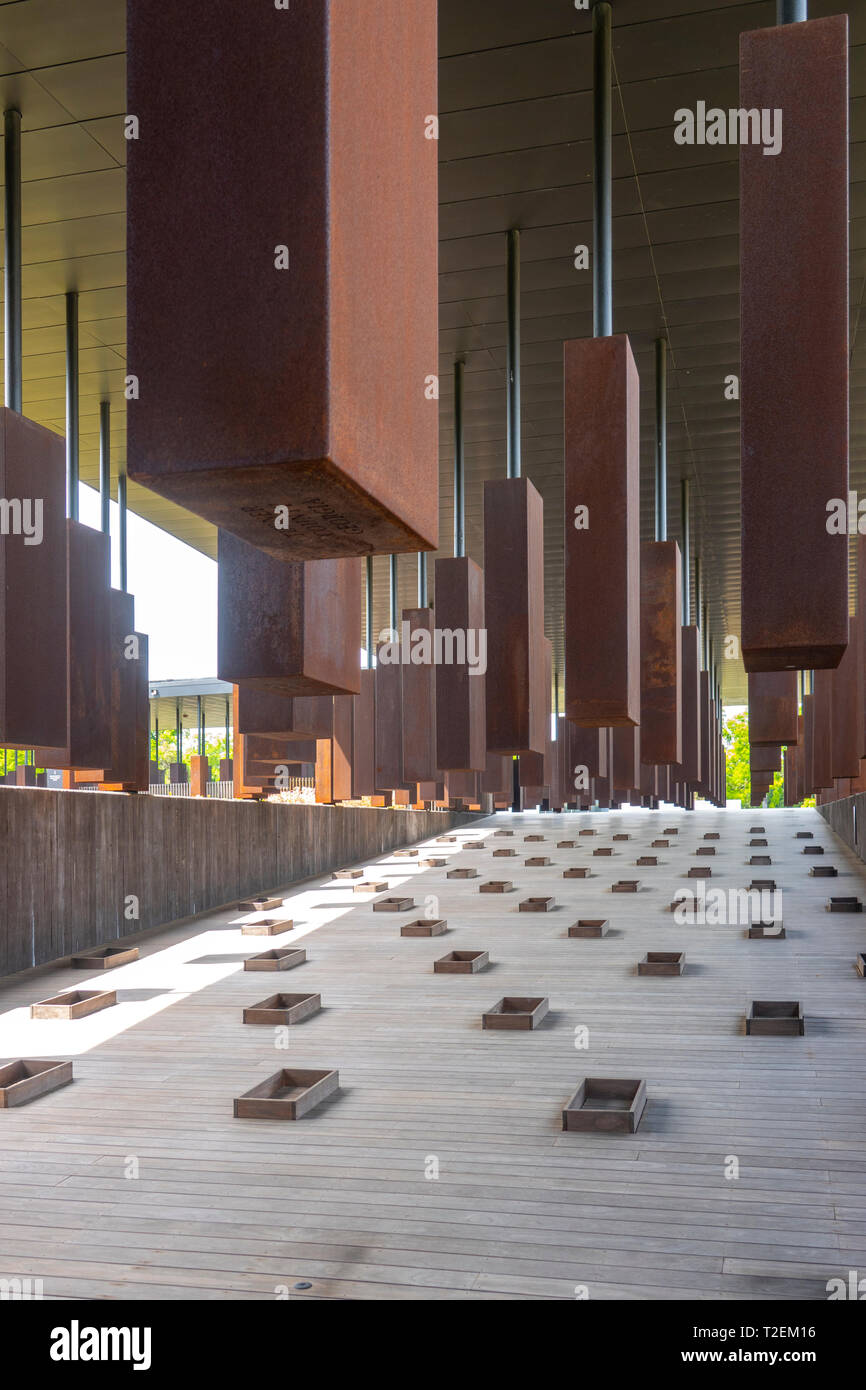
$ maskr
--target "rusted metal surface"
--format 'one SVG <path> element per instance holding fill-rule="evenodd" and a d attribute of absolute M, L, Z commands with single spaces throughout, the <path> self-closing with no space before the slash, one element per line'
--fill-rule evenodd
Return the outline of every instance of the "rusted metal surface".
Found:
<path fill-rule="evenodd" d="M 848 499 L 848 19 L 842 15 L 743 33 L 740 42 L 740 107 L 783 114 L 782 151 L 768 157 L 761 143 L 743 143 L 740 154 L 742 573 L 742 652 L 747 671 L 835 667 L 847 643 L 847 534 L 828 533 L 828 501 Z M 804 349 L 803 328 L 808 330 L 808 350 Z"/>
<path fill-rule="evenodd" d="M 403 775 L 406 782 L 438 781 L 436 718 L 437 714 L 437 678 L 442 667 L 435 664 L 434 635 L 436 620 L 431 608 L 404 609 L 402 615 L 403 624 L 408 624 L 409 643 L 408 660 L 402 668 L 402 711 Z M 427 661 L 414 659 L 426 656 Z"/>
<path fill-rule="evenodd" d="M 833 785 L 832 750 L 832 699 L 833 673 L 826 669 L 818 669 L 814 675 L 814 698 L 812 744 L 812 774 L 814 786 L 826 790 L 831 789 Z"/>
<path fill-rule="evenodd" d="M 512 795 L 513 759 L 509 756 L 505 756 L 490 752 L 487 757 L 485 772 L 480 775 L 479 784 L 479 792 L 492 794 L 498 798 L 507 798 L 510 804 Z"/>
<path fill-rule="evenodd" d="M 860 669 L 862 661 L 860 642 L 860 627 L 856 618 L 851 620 L 849 642 L 839 665 L 831 674 L 831 768 L 834 779 L 856 778 L 859 774 L 862 716 L 860 704 Z"/>
<path fill-rule="evenodd" d="M 276 560 L 223 530 L 219 536 L 219 601 L 218 672 L 220 679 L 278 696 L 309 696 L 357 693 L 360 687 L 359 623 L 361 608 L 361 562 L 357 560 L 321 560 L 305 564 Z"/>
<path fill-rule="evenodd" d="M 700 781 L 701 767 L 701 721 L 700 714 L 701 696 L 700 673 L 700 633 L 696 626 L 690 625 L 681 628 L 682 697 L 682 762 L 673 770 L 676 782 L 686 785 L 695 785 Z"/>
<path fill-rule="evenodd" d="M 538 667 L 543 658 L 544 618 L 543 504 L 539 493 L 526 477 L 488 480 L 484 483 L 485 607 L 487 636 L 486 731 L 488 752 L 502 753 L 545 752 L 544 704 L 540 701 Z"/>
<path fill-rule="evenodd" d="M 711 743 L 712 722 L 711 717 L 711 701 L 709 675 L 705 670 L 699 673 L 700 691 L 699 710 L 700 726 L 701 772 L 696 788 L 703 797 L 711 796 L 712 778 L 712 763 L 713 751 Z"/>
<path fill-rule="evenodd" d="M 66 662 L 69 676 L 66 692 L 66 732 L 62 745 L 35 748 L 36 764 L 43 767 L 67 769 L 104 769 L 111 765 L 111 684 L 110 541 L 107 535 L 72 520 L 66 520 L 66 578 L 65 637 Z"/>
<path fill-rule="evenodd" d="M 469 770 L 448 770 L 445 774 L 445 788 L 447 796 L 450 801 L 463 800 L 474 803 L 478 798 L 480 790 L 480 774 Z"/>
<path fill-rule="evenodd" d="M 403 668 L 399 661 L 382 660 L 383 656 L 393 644 L 384 644 L 377 649 L 377 664 L 375 668 L 375 782 L 377 791 L 394 791 L 403 788 L 403 737 L 402 682 Z"/>
<path fill-rule="evenodd" d="M 793 671 L 783 672 L 752 672 L 748 677 L 749 738 L 752 745 L 781 744 L 794 744 L 797 740 L 797 673 Z"/>
<path fill-rule="evenodd" d="M 326 0 L 319 4 L 242 6 L 222 0 L 208 6 L 205 38 L 197 6 L 138 0 L 128 7 L 128 106 L 140 119 L 141 136 L 128 149 L 128 360 L 143 389 L 128 411 L 129 476 L 276 556 L 298 559 L 435 549 L 438 542 L 438 404 L 428 383 L 438 364 L 437 140 L 425 139 L 425 122 L 437 109 L 437 15 L 424 0 Z M 291 513 L 287 530 L 275 529 L 275 507 Z M 278 248 L 285 247 L 287 269 L 276 265 Z"/>
<path fill-rule="evenodd" d="M 804 798 L 811 797 L 815 792 L 814 771 L 814 759 L 813 755 L 815 699 L 814 694 L 810 693 L 803 696 L 803 746 L 802 793 Z"/>
<path fill-rule="evenodd" d="M 573 757 L 573 765 L 587 768 L 589 777 L 608 776 L 608 747 L 609 743 L 608 730 L 575 725 L 568 720 L 560 720 L 560 726 L 568 726 L 565 735 L 566 742 Z"/>
<path fill-rule="evenodd" d="M 315 798 L 317 802 L 333 803 L 352 799 L 353 721 L 353 707 L 355 696 L 337 696 L 333 702 L 333 731 L 331 737 L 316 740 L 315 779 Z"/>
<path fill-rule="evenodd" d="M 375 795 L 375 699 L 376 677 L 374 669 L 363 669 L 361 673 L 361 691 L 353 700 L 352 769 L 352 797 L 356 798 Z"/>
<path fill-rule="evenodd" d="M 552 643 L 545 636 L 540 639 L 540 656 L 535 663 L 530 677 L 535 685 L 533 698 L 544 712 L 545 743 L 544 752 L 527 752 L 520 755 L 518 770 L 519 785 L 528 788 L 542 788 L 549 783 L 550 755 L 551 741 L 549 732 L 551 714 L 553 670 L 552 665 Z"/>
<path fill-rule="evenodd" d="M 65 510 L 65 445 L 59 436 L 5 407 L 0 407 L 0 497 L 20 508 L 17 532 L 14 511 L 10 510 L 9 534 L 0 535 L 0 744 L 13 748 L 64 745 L 67 732 L 67 655 L 66 626 L 67 556 Z"/>
<path fill-rule="evenodd" d="M 758 774 L 773 773 L 780 770 L 782 766 L 782 750 L 780 745 L 764 745 L 758 746 L 750 745 L 749 755 L 750 769 L 750 774 Z"/>
<path fill-rule="evenodd" d="M 617 336 L 564 342 L 565 598 L 565 712 L 575 723 L 596 726 L 637 725 L 640 721 L 640 646 L 639 437 L 639 378 L 627 336 Z"/>
<path fill-rule="evenodd" d="M 629 793 L 632 789 L 640 791 L 641 761 L 641 742 L 639 726 L 622 725 L 613 728 L 613 785 L 615 793 Z"/>
<path fill-rule="evenodd" d="M 461 768 L 482 771 L 486 766 L 486 674 L 470 674 L 472 668 L 467 661 L 452 661 L 443 662 L 437 671 L 436 690 L 437 712 L 437 761 L 441 768 Z M 476 657 L 479 650 L 479 635 L 485 631 L 484 573 L 468 556 L 436 560 L 435 565 L 435 607 L 436 623 L 443 633 L 474 634 Z M 457 646 L 452 655 L 465 655 L 467 648 Z"/>
<path fill-rule="evenodd" d="M 329 696 L 299 697 L 295 698 L 269 694 L 242 684 L 238 686 L 238 715 L 240 732 L 244 734 L 264 734 L 289 738 L 325 738 L 331 736 L 333 716 L 333 698 Z"/>
<path fill-rule="evenodd" d="M 202 797 L 207 796 L 207 784 L 211 776 L 209 760 L 203 755 L 193 755 L 190 759 L 190 794 L 194 797 Z"/>
<path fill-rule="evenodd" d="M 682 759 L 682 677 L 681 654 L 682 566 L 679 545 L 674 541 L 644 542 L 640 547 L 641 577 L 640 602 L 640 639 L 641 683 L 640 696 L 641 758 L 648 764 L 679 764 Z"/>

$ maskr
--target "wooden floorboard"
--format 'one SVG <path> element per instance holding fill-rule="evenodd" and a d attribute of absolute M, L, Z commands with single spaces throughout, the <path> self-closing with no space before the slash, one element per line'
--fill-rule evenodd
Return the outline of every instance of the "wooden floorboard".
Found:
<path fill-rule="evenodd" d="M 866 1265 L 866 1117 L 859 1082 L 866 1050 L 866 985 L 853 964 L 866 945 L 865 917 L 826 913 L 829 895 L 866 896 L 865 868 L 814 811 L 663 812 L 499 817 L 457 831 L 457 845 L 428 845 L 452 865 L 477 866 L 480 878 L 461 881 L 388 854 L 363 866 L 416 899 L 414 913 L 380 913 L 343 883 L 321 879 L 288 894 L 284 910 L 296 929 L 272 940 L 241 935 L 237 912 L 209 913 L 145 940 L 139 962 L 92 977 L 63 965 L 17 977 L 0 992 L 0 1058 L 71 1057 L 75 1084 L 19 1109 L 0 1111 L 0 1277 L 40 1278 L 49 1299 L 266 1299 L 507 1300 L 621 1299 L 806 1300 L 826 1297 L 826 1282 Z M 781 889 L 786 940 L 749 941 L 743 925 L 680 925 L 667 908 L 693 864 L 711 865 L 707 890 L 745 888 L 753 877 L 773 876 Z M 631 1137 L 562 1133 L 561 1108 L 583 1075 L 646 1078 L 648 1102 L 639 1130 Z M 234 1120 L 231 1101 L 282 1066 L 340 1069 L 340 1092 L 297 1124 Z M 322 1012 L 291 1028 L 285 1050 L 271 1028 L 242 1025 L 242 1009 L 277 991 L 321 993 Z M 28 1005 L 62 990 L 98 985 L 118 991 L 118 1005 L 75 1022 L 30 1021 Z M 751 999 L 800 999 L 807 1019 L 803 1038 L 746 1037 L 744 1016 Z M 548 996 L 551 1012 L 538 1030 L 524 1033 L 482 1031 L 481 1012 L 506 994 Z M 278 974 L 244 972 L 243 959 L 271 946 L 297 942 L 308 949 L 307 964 Z M 489 950 L 491 968 L 475 976 L 433 975 L 432 961 L 454 949 Z M 636 963 L 648 950 L 685 950 L 686 974 L 674 979 L 638 978 Z M 432 939 L 401 939 L 400 923 L 425 914 L 447 917 L 450 932 Z M 565 929 L 580 916 L 609 918 L 612 934 L 601 940 L 568 940 Z M 508 876 L 520 891 L 503 896 L 478 894 L 480 881 Z M 554 895 L 553 913 L 519 913 L 521 897 Z M 632 834 L 608 860 L 591 855 L 621 829 Z M 805 856 L 795 830 L 810 829 L 824 856 Z M 706 830 L 719 831 L 715 857 L 694 856 Z M 767 851 L 747 848 L 752 823 L 766 825 Z M 612 881 L 640 876 L 639 894 L 612 894 Z M 669 849 L 649 850 L 667 824 L 680 828 Z M 839 867 L 837 879 L 809 878 L 815 860 Z M 563 880 L 562 870 L 588 863 L 592 878 Z M 525 868 L 529 854 L 549 855 L 552 867 Z M 641 853 L 658 853 L 659 867 L 635 867 Z M 516 859 L 493 859 L 492 848 L 512 844 Z M 769 853 L 771 867 L 748 866 L 751 853 Z M 485 850 L 461 850 L 459 841 L 478 838 Z M 544 834 L 544 845 L 524 845 L 526 833 Z M 514 839 L 492 838 L 495 828 L 514 828 Z"/>

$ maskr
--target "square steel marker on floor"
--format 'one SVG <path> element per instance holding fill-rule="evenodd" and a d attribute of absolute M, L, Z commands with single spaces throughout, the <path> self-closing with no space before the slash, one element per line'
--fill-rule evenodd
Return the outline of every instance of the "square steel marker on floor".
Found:
<path fill-rule="evenodd" d="M 400 912 L 411 909 L 415 907 L 415 902 L 413 898 L 409 897 L 391 897 L 381 898 L 373 904 L 373 912 Z"/>
<path fill-rule="evenodd" d="M 591 876 L 590 871 L 587 867 L 572 867 L 563 871 L 562 877 L 566 879 L 585 879 Z"/>
<path fill-rule="evenodd" d="M 509 881 L 492 880 L 479 885 L 479 892 L 486 893 L 503 893 L 513 891 L 513 883 Z"/>
<path fill-rule="evenodd" d="M 608 934 L 609 928 L 609 921 L 605 919 L 579 919 L 576 923 L 569 927 L 567 933 L 568 937 L 584 939 L 600 938 Z"/>
<path fill-rule="evenodd" d="M 611 892 L 618 893 L 634 893 L 640 890 L 640 880 L 622 880 L 613 884 L 611 888 Z"/>
<path fill-rule="evenodd" d="M 434 962 L 434 973 L 455 974 L 467 974 L 476 973 L 485 968 L 489 963 L 489 955 L 487 951 L 471 950 L 456 950 L 451 952 Z"/>
<path fill-rule="evenodd" d="M 320 1104 L 339 1088 L 339 1072 L 334 1070 L 283 1068 L 234 1101 L 234 1117 L 246 1119 L 269 1119 L 287 1121 L 297 1120 Z"/>
<path fill-rule="evenodd" d="M 555 898 L 547 896 L 531 897 L 524 900 L 519 903 L 519 912 L 546 912 L 554 909 L 556 905 Z"/>
<path fill-rule="evenodd" d="M 78 1019 L 116 1004 L 116 995 L 114 991 L 83 991 L 73 990 L 58 994 L 31 1005 L 30 1014 L 31 1019 L 56 1019 L 73 1020 Z"/>
<path fill-rule="evenodd" d="M 293 920 L 272 919 L 267 919 L 245 924 L 241 928 L 241 935 L 262 936 L 275 936 L 293 930 L 294 926 Z"/>
<path fill-rule="evenodd" d="M 800 1001 L 755 1000 L 751 1003 L 746 1019 L 746 1035 L 780 1036 L 797 1036 L 805 1034 L 805 1021 Z"/>
<path fill-rule="evenodd" d="M 238 911 L 243 912 L 253 912 L 272 911 L 282 907 L 285 899 L 277 897 L 261 897 L 248 900 L 243 900 L 238 903 Z"/>
<path fill-rule="evenodd" d="M 679 976 L 683 974 L 685 963 L 685 954 L 680 952 L 661 952 L 657 951 L 648 953 L 638 964 L 638 975 L 643 976 Z"/>
<path fill-rule="evenodd" d="M 68 1084 L 73 1080 L 72 1061 L 65 1061 L 17 1059 L 0 1066 L 0 1109 L 7 1109 L 29 1103 L 41 1096 Z"/>
<path fill-rule="evenodd" d="M 810 868 L 809 872 L 810 876 L 817 877 L 833 877 L 838 876 L 838 872 L 837 868 L 831 865 L 815 865 Z"/>
<path fill-rule="evenodd" d="M 400 933 L 402 937 L 416 938 L 437 936 L 443 934 L 447 931 L 447 919 L 418 919 L 402 926 Z"/>
<path fill-rule="evenodd" d="M 757 922 L 750 924 L 748 931 L 748 939 L 786 939 L 786 932 L 782 922 Z"/>
<path fill-rule="evenodd" d="M 544 997 L 504 997 L 488 1011 L 482 1015 L 482 1027 L 486 1029 L 507 1030 L 533 1030 L 547 1014 L 549 1010 L 549 1000 Z"/>
<path fill-rule="evenodd" d="M 474 868 L 455 868 L 447 872 L 446 876 L 448 879 L 461 880 L 476 878 L 479 876 L 478 871 Z"/>
<path fill-rule="evenodd" d="M 137 947 L 104 947 L 85 955 L 73 956 L 71 960 L 71 967 L 78 969 L 97 970 L 115 968 L 132 962 L 139 959 L 139 951 Z"/>
<path fill-rule="evenodd" d="M 634 1133 L 639 1126 L 646 1104 L 646 1080 L 588 1077 L 583 1079 L 562 1111 L 562 1127 L 565 1132 Z"/>
<path fill-rule="evenodd" d="M 830 912 L 839 913 L 858 913 L 862 911 L 862 903 L 858 898 L 850 896 L 832 897 L 828 900 L 827 908 Z"/>
<path fill-rule="evenodd" d="M 275 948 L 248 958 L 244 963 L 244 971 L 274 971 L 290 969 L 306 962 L 306 950 L 302 948 Z"/>
<path fill-rule="evenodd" d="M 243 1024 L 282 1026 L 296 1024 L 318 1012 L 321 1007 L 321 996 L 317 993 L 301 993 L 295 994 L 277 993 L 243 1010 Z"/>

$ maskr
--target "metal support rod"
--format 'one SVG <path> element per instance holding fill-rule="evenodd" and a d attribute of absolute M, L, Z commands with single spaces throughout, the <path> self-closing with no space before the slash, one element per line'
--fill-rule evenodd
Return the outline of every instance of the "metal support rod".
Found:
<path fill-rule="evenodd" d="M 599 337 L 612 335 L 612 71 L 611 6 L 607 3 L 596 3 L 592 17 L 593 47 L 593 171 L 594 211 L 593 284 L 594 336 Z"/>
<path fill-rule="evenodd" d="M 365 593 L 365 612 L 366 634 L 367 667 L 371 669 L 373 665 L 374 649 L 373 607 L 373 557 L 369 554 L 366 558 Z"/>
<path fill-rule="evenodd" d="M 464 380 L 465 364 L 463 360 L 456 360 L 454 366 L 454 556 L 461 557 L 465 555 L 465 437 L 464 414 Z"/>
<path fill-rule="evenodd" d="M 704 657 L 704 669 L 709 672 L 710 668 L 709 662 L 710 644 L 709 628 L 708 605 L 705 595 L 702 593 L 702 626 Z"/>
<path fill-rule="evenodd" d="M 101 529 L 104 534 L 110 535 L 111 466 L 110 447 L 110 401 L 104 400 L 99 403 L 99 467 L 101 522 Z"/>
<path fill-rule="evenodd" d="M 179 765 L 182 761 L 183 738 L 182 729 L 182 722 L 181 703 L 179 698 L 176 702 L 176 760 Z"/>
<path fill-rule="evenodd" d="M 521 432 L 520 343 L 520 234 L 518 229 L 512 227 L 507 234 L 507 477 L 514 478 L 521 476 Z"/>
<path fill-rule="evenodd" d="M 777 25 L 806 21 L 808 17 L 808 0 L 777 0 Z"/>
<path fill-rule="evenodd" d="M 128 553 L 127 530 L 127 477 L 125 468 L 118 471 L 118 500 L 119 522 L 118 536 L 120 589 L 124 593 L 128 591 Z"/>
<path fill-rule="evenodd" d="M 152 736 L 153 740 L 153 761 L 158 764 L 159 758 L 159 721 L 157 715 L 154 720 L 154 731 Z"/>
<path fill-rule="evenodd" d="M 226 759 L 231 758 L 231 717 L 230 702 L 227 696 L 225 703 L 225 723 Z"/>
<path fill-rule="evenodd" d="M 20 414 L 22 410 L 22 284 L 21 147 L 21 112 L 11 107 L 4 112 L 4 212 L 5 218 L 4 243 L 5 378 L 5 405 Z"/>
<path fill-rule="evenodd" d="M 390 557 L 389 576 L 389 621 L 392 634 L 396 637 L 398 630 L 398 582 L 397 555 L 393 553 Z"/>
<path fill-rule="evenodd" d="M 79 344 L 78 291 L 69 291 L 66 295 L 66 460 L 67 482 L 67 516 L 77 521 L 79 514 L 78 495 L 79 471 Z"/>
<path fill-rule="evenodd" d="M 418 552 L 418 605 L 419 609 L 428 607 L 428 580 L 427 557 L 426 552 Z"/>
<path fill-rule="evenodd" d="M 554 671 L 553 706 L 553 730 L 552 737 L 553 741 L 557 741 L 558 733 L 559 701 L 559 675 L 558 671 Z"/>
<path fill-rule="evenodd" d="M 655 473 L 655 541 L 667 541 L 667 340 L 661 337 L 655 340 L 656 388 L 656 450 Z"/>
<path fill-rule="evenodd" d="M 684 477 L 681 481 L 681 533 L 682 555 L 682 622 L 684 626 L 689 626 L 691 619 L 691 596 L 690 517 L 690 480 Z"/>
<path fill-rule="evenodd" d="M 699 631 L 699 650 L 702 662 L 703 656 L 703 626 L 702 603 L 702 577 L 700 556 L 696 556 L 694 560 L 695 609 L 695 621 Z"/>
<path fill-rule="evenodd" d="M 197 697 L 197 719 L 198 729 L 197 733 L 198 741 L 198 754 L 202 756 L 203 750 L 203 715 L 202 698 L 200 694 Z"/>

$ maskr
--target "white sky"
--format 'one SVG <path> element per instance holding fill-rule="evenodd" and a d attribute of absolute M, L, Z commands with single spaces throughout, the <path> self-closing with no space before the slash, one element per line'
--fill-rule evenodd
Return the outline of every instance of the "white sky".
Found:
<path fill-rule="evenodd" d="M 128 588 L 135 598 L 136 629 L 148 635 L 150 681 L 217 676 L 217 564 L 208 558 L 128 510 L 127 517 L 128 553 Z M 79 491 L 80 521 L 97 529 L 100 524 L 99 492 L 81 483 Z M 112 559 L 112 583 L 119 588 L 118 508 L 111 502 Z"/>

